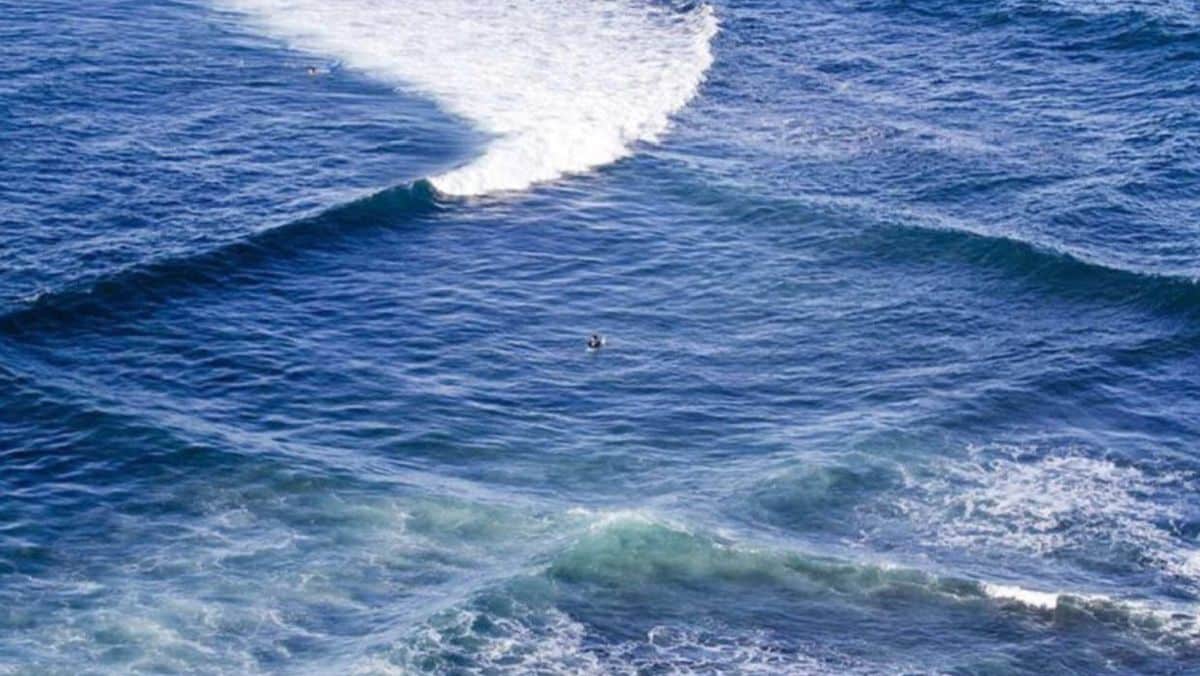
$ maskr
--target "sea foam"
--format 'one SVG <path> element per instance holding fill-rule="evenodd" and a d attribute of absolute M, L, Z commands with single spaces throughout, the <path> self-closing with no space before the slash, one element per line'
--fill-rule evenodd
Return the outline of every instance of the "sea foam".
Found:
<path fill-rule="evenodd" d="M 466 196 L 513 190 L 605 165 L 630 154 L 636 143 L 656 140 L 668 127 L 670 116 L 694 97 L 712 60 L 711 41 L 717 30 L 717 20 L 708 5 L 677 7 L 669 3 L 614 0 L 563 2 L 555 0 L 513 0 L 502 3 L 481 3 L 459 0 L 410 3 L 364 0 L 330 3 L 319 0 L 214 0 L 219 7 L 244 14 L 256 27 L 300 49 L 327 55 L 383 81 L 418 91 L 492 137 L 484 154 L 471 162 L 431 179 L 442 193 Z"/>

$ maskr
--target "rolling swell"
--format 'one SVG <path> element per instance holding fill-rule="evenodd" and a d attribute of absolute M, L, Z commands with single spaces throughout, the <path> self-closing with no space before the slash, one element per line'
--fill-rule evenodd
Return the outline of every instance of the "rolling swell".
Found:
<path fill-rule="evenodd" d="M 1007 0 L 1003 2 L 948 2 L 941 0 L 914 2 L 883 0 L 866 4 L 867 8 L 886 13 L 905 11 L 940 20 L 959 20 L 974 24 L 981 22 L 990 26 L 1014 25 L 1030 29 L 1033 35 L 1054 38 L 1042 44 L 1049 48 L 1152 49 L 1167 46 L 1191 46 L 1200 42 L 1200 17 L 1186 3 L 1121 1 L 1103 2 L 1092 0 Z"/>
<path fill-rule="evenodd" d="M 995 17 L 1004 20 L 1048 24 L 1065 35 L 1076 34 L 1079 39 L 1063 46 L 1079 47 L 1083 46 L 1114 49 L 1151 49 L 1173 44 L 1195 44 L 1200 41 L 1200 24 L 1195 13 L 1172 3 L 1113 2 L 1108 3 L 1062 0 L 1032 2 L 1027 1 L 1003 3 L 995 10 Z"/>
<path fill-rule="evenodd" d="M 409 184 L 389 188 L 366 197 L 284 225 L 263 230 L 216 248 L 189 255 L 167 258 L 129 267 L 78 287 L 41 294 L 23 307 L 17 307 L 0 316 L 0 333 L 15 337 L 57 327 L 67 327 L 86 320 L 101 320 L 120 316 L 158 304 L 190 289 L 232 283 L 267 261 L 289 256 L 365 228 L 399 223 L 444 208 L 438 192 L 426 179 Z"/>
<path fill-rule="evenodd" d="M 1044 293 L 1088 300 L 1101 300 L 1119 306 L 1130 306 L 1157 313 L 1194 319 L 1200 317 L 1200 279 L 1128 268 L 1089 259 L 1068 251 L 1013 237 L 953 228 L 928 227 L 923 225 L 891 223 L 867 233 L 862 244 L 874 255 L 886 259 L 912 261 L 953 258 L 971 265 L 996 270 L 1009 277 L 1023 280 Z"/>
<path fill-rule="evenodd" d="M 753 224 L 764 232 L 779 232 L 801 221 L 819 219 L 836 225 L 831 238 L 812 233 L 810 243 L 821 242 L 819 246 L 849 246 L 857 254 L 864 254 L 872 259 L 903 264 L 955 260 L 974 267 L 996 271 L 1006 278 L 1022 280 L 1045 294 L 1109 302 L 1171 316 L 1200 319 L 1200 268 L 1191 276 L 1129 266 L 1092 257 L 1051 242 L 1041 242 L 946 221 L 936 214 L 901 211 L 898 219 L 894 209 L 885 209 L 872 202 L 773 196 L 722 184 L 686 184 L 688 198 L 712 207 L 724 217 Z"/>

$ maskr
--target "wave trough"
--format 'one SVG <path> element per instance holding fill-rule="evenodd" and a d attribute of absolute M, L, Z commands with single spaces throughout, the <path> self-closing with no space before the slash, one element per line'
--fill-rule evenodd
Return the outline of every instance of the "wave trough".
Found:
<path fill-rule="evenodd" d="M 412 5 L 369 0 L 330 4 L 318 0 L 216 0 L 219 7 L 245 14 L 258 28 L 298 48 L 330 56 L 383 81 L 417 90 L 493 137 L 482 157 L 431 179 L 444 194 L 468 196 L 515 190 L 610 163 L 630 154 L 635 143 L 655 140 L 668 128 L 669 118 L 695 95 L 713 59 L 710 44 L 717 31 L 716 17 L 708 5 L 644 4 L 630 0 L 561 3 L 548 0 L 519 0 L 497 4 L 450 0 Z"/>

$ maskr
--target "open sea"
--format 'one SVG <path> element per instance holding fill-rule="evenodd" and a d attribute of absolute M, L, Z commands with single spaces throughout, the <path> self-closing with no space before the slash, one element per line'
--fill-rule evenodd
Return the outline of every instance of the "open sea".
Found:
<path fill-rule="evenodd" d="M 1193 0 L 107 0 L 0 0 L 0 675 L 107 674 L 1200 674 L 1200 2 Z M 603 350 L 585 349 L 590 333 L 607 337 Z"/>

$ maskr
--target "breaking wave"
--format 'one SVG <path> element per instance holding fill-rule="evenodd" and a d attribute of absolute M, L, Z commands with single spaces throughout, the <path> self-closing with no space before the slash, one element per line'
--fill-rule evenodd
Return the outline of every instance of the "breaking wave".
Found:
<path fill-rule="evenodd" d="M 400 643 L 390 645 L 356 666 L 361 673 L 454 673 L 464 665 L 481 672 L 510 670 L 543 673 L 737 673 L 844 674 L 896 673 L 896 663 L 912 657 L 894 653 L 887 667 L 842 646 L 810 641 L 766 622 L 755 630 L 740 629 L 721 620 L 725 604 L 708 605 L 700 597 L 736 589 L 741 611 L 760 603 L 779 604 L 774 610 L 760 608 L 753 616 L 800 621 L 818 608 L 829 613 L 828 598 L 860 608 L 895 606 L 895 612 L 915 612 L 911 619 L 933 632 L 940 622 L 975 622 L 989 632 L 999 625 L 1024 626 L 1027 622 L 1133 635 L 1170 653 L 1190 653 L 1197 638 L 1196 618 L 1189 612 L 1139 601 L 1071 591 L 1043 591 L 876 562 L 835 559 L 737 541 L 692 528 L 671 518 L 642 510 L 590 511 L 572 510 L 568 522 L 576 537 L 563 549 L 553 552 L 540 571 L 485 591 L 420 623 Z M 618 631 L 605 624 L 613 604 L 638 609 L 639 622 L 623 623 Z M 687 615 L 671 612 L 687 598 Z M 923 672 L 914 661 L 908 669 Z"/>
<path fill-rule="evenodd" d="M 938 475 L 922 477 L 910 486 L 911 494 L 896 502 L 925 533 L 925 538 L 949 549 L 972 551 L 989 550 L 1022 552 L 1038 557 L 1070 561 L 1085 568 L 1161 577 L 1163 582 L 1194 594 L 1197 552 L 1190 536 L 1196 529 L 1196 517 L 1187 497 L 1195 493 L 1195 478 L 1186 473 L 1166 471 L 1148 472 L 1137 467 L 1068 450 L 1039 456 L 1020 447 L 974 448 L 971 461 L 940 467 Z M 1047 606 L 1047 598 L 1030 604 Z"/>
<path fill-rule="evenodd" d="M 641 3 L 634 0 L 606 0 L 595 2 L 555 2 L 551 0 L 523 0 L 494 4 L 452 0 L 415 4 L 361 0 L 333 3 L 316 0 L 217 0 L 218 6 L 246 15 L 258 28 L 301 49 L 328 55 L 383 81 L 417 90 L 493 137 L 482 157 L 431 179 L 442 193 L 467 196 L 517 189 L 605 165 L 626 156 L 637 142 L 653 141 L 668 128 L 669 118 L 695 95 L 713 58 L 709 44 L 718 27 L 710 6 L 692 3 Z"/>

